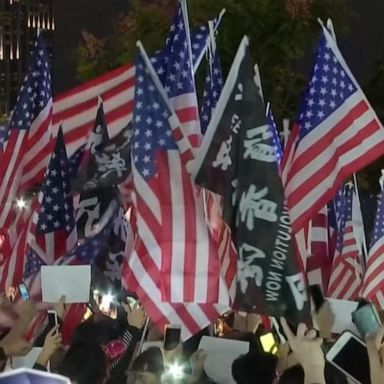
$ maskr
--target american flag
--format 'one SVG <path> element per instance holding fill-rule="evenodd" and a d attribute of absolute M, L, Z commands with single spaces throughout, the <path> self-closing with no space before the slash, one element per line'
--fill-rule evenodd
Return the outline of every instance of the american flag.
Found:
<path fill-rule="evenodd" d="M 151 59 L 153 65 L 162 83 L 179 120 L 183 130 L 189 140 L 193 148 L 198 148 L 201 134 L 197 100 L 194 77 L 191 44 L 185 0 L 181 0 L 172 24 L 170 30 L 164 49 Z"/>
<path fill-rule="evenodd" d="M 201 130 L 203 134 L 206 132 L 209 123 L 213 112 L 215 108 L 222 90 L 223 84 L 223 77 L 221 67 L 219 54 L 218 49 L 214 42 L 211 41 L 211 46 L 208 50 L 209 59 L 208 64 L 208 72 L 205 81 L 203 96 L 200 115 L 201 121 Z"/>
<path fill-rule="evenodd" d="M 364 281 L 363 296 L 368 299 L 373 301 L 380 309 L 384 309 L 384 230 L 384 194 L 382 190 L 378 198 L 378 204 L 374 228 L 372 234 L 371 245 L 367 262 L 367 266 Z"/>
<path fill-rule="evenodd" d="M 335 298 L 347 300 L 352 300 L 357 299 L 360 295 L 362 287 L 362 281 L 363 275 L 360 250 L 356 240 L 353 224 L 353 199 L 354 189 L 351 187 L 346 187 L 345 194 L 345 198 L 341 221 L 336 246 L 336 253 L 333 262 L 330 280 L 328 290 L 328 296 Z"/>
<path fill-rule="evenodd" d="M 280 164 L 283 154 L 283 152 L 279 135 L 276 123 L 273 114 L 270 104 L 268 103 L 266 112 L 267 120 L 269 126 L 272 132 L 273 136 L 272 138 L 274 147 L 275 147 L 276 152 L 277 162 Z"/>
<path fill-rule="evenodd" d="M 134 200 L 138 238 L 128 263 L 129 276 L 125 278 L 137 294 L 152 320 L 160 327 L 167 323 L 183 324 L 183 337 L 187 338 L 213 321 L 219 314 L 215 304 L 220 302 L 225 309 L 229 303 L 228 288 L 222 278 L 215 242 L 211 238 L 204 217 L 202 194 L 198 194 L 185 168 L 185 163 L 193 156 L 189 151 L 184 159 L 178 148 L 178 141 L 185 140 L 181 134 L 176 116 L 171 111 L 157 88 L 141 55 L 136 66 L 137 70 L 136 103 L 133 122 L 134 128 L 132 163 L 133 181 L 135 193 Z"/>
<path fill-rule="evenodd" d="M 337 189 L 344 179 L 365 166 L 384 153 L 384 131 L 376 115 L 346 64 L 339 51 L 334 40 L 324 27 L 318 47 L 316 62 L 311 79 L 304 100 L 299 118 L 292 131 L 282 163 L 283 177 L 288 204 L 291 214 L 293 231 L 296 232 L 306 224 L 335 194 Z"/>
<path fill-rule="evenodd" d="M 52 149 L 53 142 L 51 136 L 52 108 L 51 81 L 47 56 L 43 39 L 41 34 L 38 38 L 30 59 L 30 63 L 25 77 L 12 115 L 7 130 L 2 138 L 0 157 L 0 172 L 1 176 L 0 191 L 0 228 L 8 228 L 15 218 L 16 214 L 13 209 L 14 200 L 17 194 L 40 182 L 47 165 Z"/>
<path fill-rule="evenodd" d="M 309 253 L 306 265 L 306 269 L 308 280 L 310 285 L 318 284 L 322 287 L 322 291 L 326 292 L 327 290 L 330 274 L 334 253 L 332 245 L 335 240 L 336 234 L 337 232 L 333 230 L 329 223 L 328 206 L 324 206 L 315 216 L 311 221 L 309 233 L 309 242 L 310 246 Z"/>
<path fill-rule="evenodd" d="M 19 209 L 16 215 L 15 220 L 9 228 L 1 251 L 5 257 L 0 266 L 0 275 L 1 279 L 0 288 L 3 292 L 10 287 L 15 287 L 22 281 L 24 268 L 28 246 L 27 239 L 32 223 L 32 214 L 37 207 L 38 203 L 36 198 L 33 198 L 31 202 L 25 208 Z"/>
<path fill-rule="evenodd" d="M 87 137 L 93 126 L 97 105 L 97 99 L 100 95 L 103 99 L 106 121 L 110 136 L 113 137 L 123 129 L 132 119 L 133 104 L 135 83 L 135 66 L 131 64 L 127 64 L 89 81 L 55 97 L 53 108 L 53 124 L 56 129 L 63 120 L 63 126 L 64 134 L 68 155 L 71 156 L 81 145 L 85 144 Z M 206 48 L 209 35 L 207 25 L 197 27 L 191 32 L 192 52 L 195 68 L 201 60 Z"/>
<path fill-rule="evenodd" d="M 77 241 L 77 231 L 74 213 L 73 198 L 71 192 L 71 188 L 68 161 L 62 131 L 63 130 L 59 129 L 54 150 L 48 168 L 38 199 L 39 205 L 33 215 L 32 225 L 29 238 L 29 246 L 48 264 L 52 264 L 58 259 L 63 256 L 75 246 Z"/>

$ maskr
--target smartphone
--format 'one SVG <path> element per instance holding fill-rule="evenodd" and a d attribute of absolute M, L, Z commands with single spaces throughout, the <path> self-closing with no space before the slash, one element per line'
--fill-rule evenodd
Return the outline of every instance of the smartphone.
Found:
<path fill-rule="evenodd" d="M 58 325 L 58 320 L 56 311 L 52 310 L 48 310 L 47 313 L 48 319 L 48 323 L 49 331 L 53 328 Z"/>
<path fill-rule="evenodd" d="M 175 349 L 180 343 L 181 331 L 181 326 L 179 325 L 168 325 L 165 327 L 164 340 L 164 349 L 168 351 Z"/>
<path fill-rule="evenodd" d="M 259 339 L 261 344 L 264 351 L 264 352 L 269 353 L 276 355 L 278 351 L 278 346 L 274 335 L 273 332 L 268 332 L 268 333 L 261 335 Z"/>
<path fill-rule="evenodd" d="M 382 325 L 379 314 L 376 308 L 373 303 L 365 304 L 352 313 L 352 319 L 354 324 L 355 324 L 361 335 L 364 339 L 366 335 L 378 332 Z"/>
<path fill-rule="evenodd" d="M 129 305 L 131 309 L 135 308 L 138 302 L 139 301 L 135 298 L 131 296 L 127 296 L 126 300 Z"/>
<path fill-rule="evenodd" d="M 315 308 L 315 311 L 318 312 L 324 303 L 325 300 L 324 299 L 321 288 L 318 284 L 314 285 L 311 285 L 309 288 L 311 296 L 312 297 Z"/>
<path fill-rule="evenodd" d="M 346 376 L 351 379 L 360 384 L 370 384 L 370 369 L 367 349 L 365 343 L 351 332 L 346 331 L 340 335 L 340 336 L 326 354 L 326 360 L 339 370 Z"/>
<path fill-rule="evenodd" d="M 19 284 L 19 289 L 20 295 L 22 299 L 22 300 L 26 301 L 30 299 L 30 297 L 28 289 L 26 285 L 24 284 Z"/>

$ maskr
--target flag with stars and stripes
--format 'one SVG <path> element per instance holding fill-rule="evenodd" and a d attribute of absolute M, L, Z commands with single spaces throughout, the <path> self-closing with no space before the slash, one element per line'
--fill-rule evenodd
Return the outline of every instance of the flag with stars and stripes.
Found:
<path fill-rule="evenodd" d="M 213 112 L 215 108 L 222 90 L 223 84 L 223 77 L 221 67 L 219 54 L 218 49 L 215 42 L 211 42 L 211 47 L 208 48 L 208 56 L 209 54 L 207 76 L 206 76 L 204 89 L 202 102 L 200 114 L 201 124 L 201 130 L 203 134 L 205 133 L 211 118 Z"/>
<path fill-rule="evenodd" d="M 321 286 L 323 292 L 327 291 L 328 284 L 334 255 L 334 244 L 336 240 L 337 233 L 332 225 L 328 206 L 324 206 L 314 217 L 310 222 L 309 237 L 309 250 L 306 265 L 306 269 L 309 285 L 313 285 L 317 284 Z"/>
<path fill-rule="evenodd" d="M 211 238 L 204 216 L 203 194 L 198 192 L 186 169 L 186 165 L 193 157 L 189 145 L 183 144 L 187 140 L 181 132 L 178 120 L 157 86 L 162 87 L 145 55 L 142 51 L 137 57 L 137 78 L 133 124 L 134 129 L 132 153 L 132 168 L 134 192 L 134 207 L 137 229 L 137 237 L 133 251 L 128 259 L 127 272 L 124 277 L 125 285 L 136 292 L 150 317 L 160 327 L 170 323 L 182 325 L 182 337 L 186 339 L 216 319 L 221 311 L 227 309 L 229 304 L 228 288 L 223 280 L 215 242 Z M 182 152 L 183 147 L 187 148 L 186 152 Z"/>
<path fill-rule="evenodd" d="M 384 153 L 384 129 L 344 60 L 333 38 L 324 26 L 317 50 L 316 63 L 304 98 L 298 120 L 292 130 L 282 162 L 282 175 L 294 233 L 304 226 L 335 195 L 340 184 L 351 175 L 367 165 Z"/>
<path fill-rule="evenodd" d="M 28 248 L 28 235 L 32 224 L 33 214 L 39 205 L 36 197 L 33 197 L 31 201 L 26 202 L 26 207 L 18 210 L 17 214 L 14 221 L 7 231 L 4 242 L 0 250 L 3 258 L 0 264 L 0 288 L 3 292 L 10 287 L 14 287 L 21 283 L 23 275 L 25 262 L 26 262 L 26 255 Z"/>
<path fill-rule="evenodd" d="M 353 208 L 354 188 L 349 186 L 345 188 L 345 193 L 343 207 L 343 212 L 340 212 L 336 215 L 341 218 L 339 231 L 337 239 L 336 252 L 334 257 L 328 289 L 328 296 L 335 298 L 347 300 L 353 300 L 359 298 L 361 293 L 363 276 L 362 263 L 362 256 L 360 252 L 360 248 L 357 242 L 353 225 Z"/>
<path fill-rule="evenodd" d="M 54 150 L 48 168 L 38 199 L 40 205 L 33 214 L 33 222 L 28 241 L 30 246 L 47 264 L 51 264 L 71 250 L 76 245 L 77 239 L 77 231 L 74 213 L 73 198 L 71 192 L 71 188 L 68 161 L 62 131 L 63 130 L 59 129 Z"/>
<path fill-rule="evenodd" d="M 15 219 L 16 213 L 14 209 L 14 199 L 27 189 L 42 181 L 53 147 L 53 141 L 51 136 L 52 108 L 51 76 L 45 44 L 40 33 L 31 56 L 26 74 L 13 112 L 7 128 L 4 132 L 0 146 L 0 228 L 7 229 Z"/>
<path fill-rule="evenodd" d="M 379 309 L 384 309 L 384 194 L 382 190 L 378 198 L 378 202 L 376 216 L 371 240 L 371 244 L 368 257 L 363 289 L 363 297 L 364 297 L 374 302 Z"/>
<path fill-rule="evenodd" d="M 65 123 L 63 127 L 68 154 L 70 157 L 77 149 L 86 143 L 88 135 L 94 124 L 94 118 L 97 106 L 96 101 L 100 95 L 103 99 L 105 114 L 109 132 L 111 137 L 115 136 L 131 122 L 132 116 L 134 91 L 136 78 L 135 73 L 135 66 L 131 64 L 127 64 L 90 80 L 78 86 L 55 97 L 53 107 L 53 125 L 56 130 L 61 122 Z M 191 32 L 192 54 L 194 66 L 195 74 L 205 53 L 209 36 L 207 25 L 202 25 L 194 28 Z M 159 55 L 159 53 L 154 55 L 154 61 Z M 214 26 L 218 27 L 217 22 Z"/>
<path fill-rule="evenodd" d="M 150 59 L 162 83 L 184 131 L 193 148 L 198 148 L 201 134 L 195 83 L 192 57 L 191 40 L 189 30 L 188 17 L 186 13 L 186 7 L 185 0 L 180 0 L 165 46 L 162 51 Z M 140 82 L 140 75 L 136 74 L 137 83 Z"/>

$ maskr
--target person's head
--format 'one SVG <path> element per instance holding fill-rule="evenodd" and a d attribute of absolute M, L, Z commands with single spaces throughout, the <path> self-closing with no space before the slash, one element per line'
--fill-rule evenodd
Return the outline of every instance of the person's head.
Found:
<path fill-rule="evenodd" d="M 234 361 L 232 365 L 232 375 L 237 384 L 272 384 L 276 376 L 277 358 L 271 354 L 260 352 L 250 352 L 245 355 L 241 356 Z"/>
<path fill-rule="evenodd" d="M 89 341 L 88 343 L 78 343 L 71 346 L 64 357 L 58 368 L 58 373 L 69 378 L 73 383 L 80 384 L 104 384 L 107 380 L 109 375 L 107 359 L 101 347 L 97 343 Z"/>
<path fill-rule="evenodd" d="M 162 376 L 164 372 L 164 365 L 162 353 L 160 349 L 156 347 L 152 347 L 138 355 L 132 364 L 131 369 L 131 376 L 135 375 L 137 382 L 141 382 L 147 384 L 154 384 L 160 382 Z"/>
<path fill-rule="evenodd" d="M 304 373 L 303 369 L 300 365 L 296 365 L 285 370 L 282 374 L 279 380 L 279 384 L 303 384 L 304 382 Z"/>
<path fill-rule="evenodd" d="M 103 345 L 116 338 L 118 334 L 114 328 L 114 321 L 106 317 L 100 321 L 95 321 L 93 316 L 86 321 L 80 324 L 76 329 L 73 336 L 72 341 L 73 344 L 78 343 L 86 343 L 90 341 L 98 343 L 99 345 Z"/>

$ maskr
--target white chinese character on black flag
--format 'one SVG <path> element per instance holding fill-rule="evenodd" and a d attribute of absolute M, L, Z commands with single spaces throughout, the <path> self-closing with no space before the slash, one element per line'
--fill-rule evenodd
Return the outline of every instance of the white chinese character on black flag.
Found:
<path fill-rule="evenodd" d="M 291 233 L 290 217 L 285 205 L 283 189 L 278 172 L 278 161 L 272 132 L 266 120 L 265 108 L 254 79 L 253 65 L 249 52 L 248 39 L 244 38 L 240 46 L 215 112 L 221 111 L 222 115 L 213 117 L 202 144 L 203 157 L 197 165 L 196 182 L 224 197 L 224 216 L 231 228 L 233 237 L 238 253 L 238 284 L 235 305 L 245 311 L 252 311 L 277 317 L 283 315 L 297 321 L 309 319 L 309 303 L 303 274 L 293 252 Z"/>

